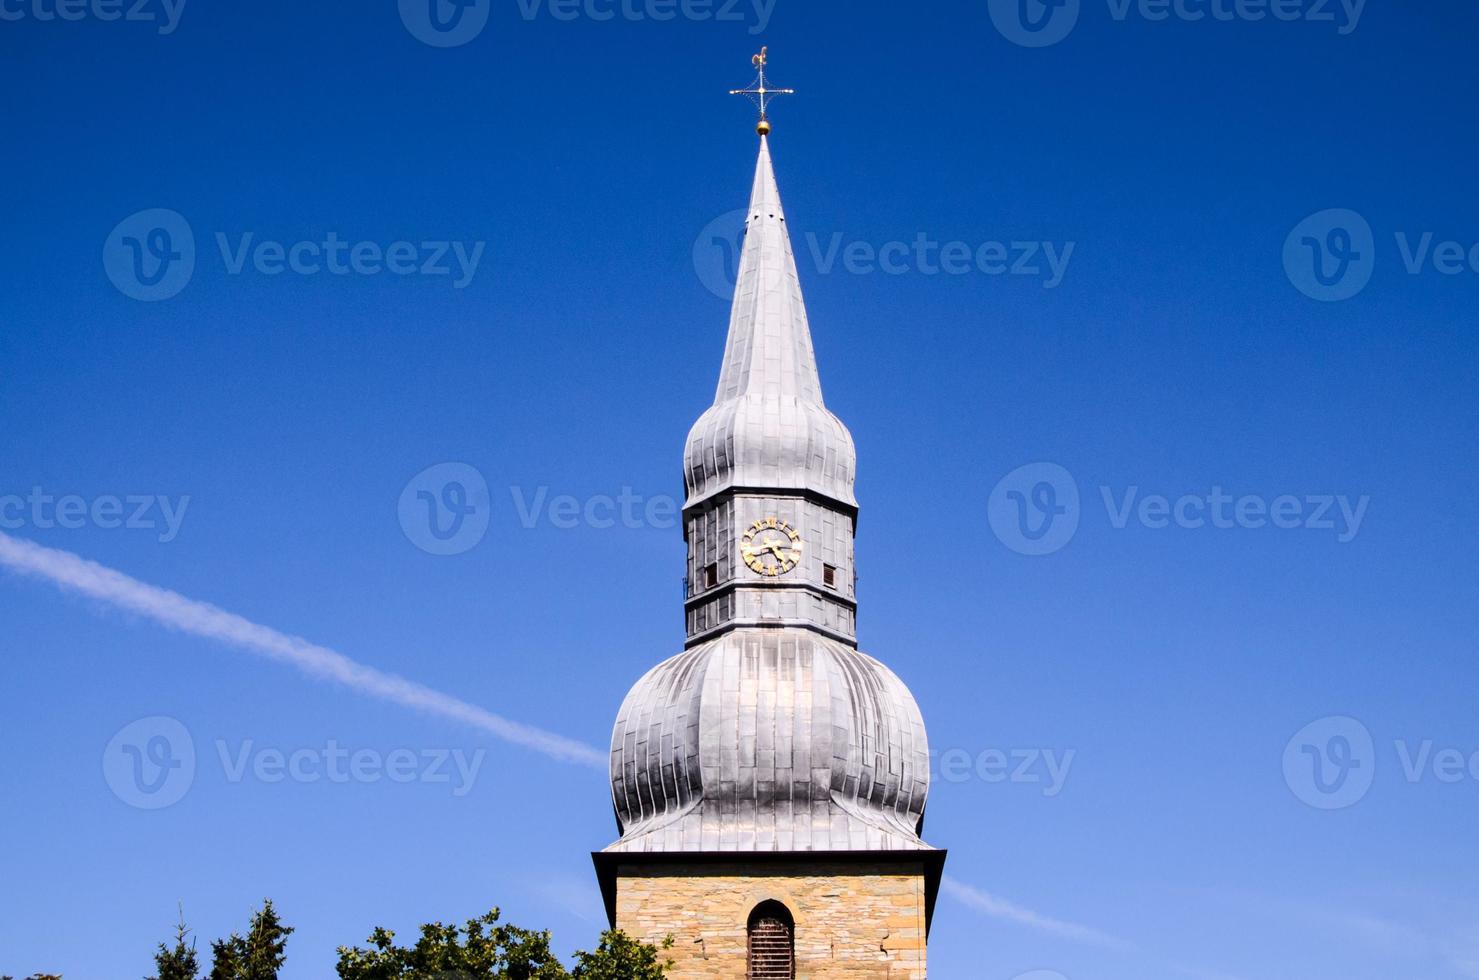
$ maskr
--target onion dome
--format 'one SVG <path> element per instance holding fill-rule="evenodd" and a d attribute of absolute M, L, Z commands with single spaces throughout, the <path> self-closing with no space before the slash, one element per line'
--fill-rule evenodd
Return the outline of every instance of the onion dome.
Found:
<path fill-rule="evenodd" d="M 882 663 L 847 645 L 807 630 L 736 630 L 692 648 L 652 670 L 632 689 L 621 709 L 612 739 L 611 781 L 622 838 L 608 850 L 620 852 L 713 852 L 930 850 L 920 839 L 930 779 L 930 756 L 922 714 L 906 686 Z"/>

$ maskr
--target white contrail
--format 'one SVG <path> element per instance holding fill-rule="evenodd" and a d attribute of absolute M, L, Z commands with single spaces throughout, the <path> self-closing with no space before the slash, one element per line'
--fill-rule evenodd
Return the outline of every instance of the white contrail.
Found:
<path fill-rule="evenodd" d="M 973 909 L 990 917 L 1015 923 L 1055 936 L 1115 950 L 1128 951 L 1134 948 L 1132 944 L 1097 930 L 1051 918 L 1021 907 L 971 886 L 947 877 L 943 880 L 942 889 L 952 897 Z"/>
<path fill-rule="evenodd" d="M 342 684 L 362 694 L 464 723 L 508 741 L 535 750 L 556 759 L 605 769 L 609 756 L 595 747 L 502 717 L 457 698 L 357 662 L 337 652 L 254 623 L 215 607 L 142 582 L 68 552 L 47 548 L 0 533 L 0 566 L 50 582 L 57 586 L 139 614 L 170 628 L 225 644 L 290 665 L 311 676 Z"/>

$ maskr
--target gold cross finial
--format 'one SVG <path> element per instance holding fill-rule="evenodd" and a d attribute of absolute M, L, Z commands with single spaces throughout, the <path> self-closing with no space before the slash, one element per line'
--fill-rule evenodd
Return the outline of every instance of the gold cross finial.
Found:
<path fill-rule="evenodd" d="M 767 114 L 770 101 L 779 95 L 796 94 L 794 89 L 770 87 L 765 72 L 768 62 L 768 46 L 762 48 L 760 53 L 752 57 L 752 63 L 757 71 L 757 77 L 749 88 L 729 91 L 731 95 L 744 95 L 757 105 L 760 115 L 757 131 L 763 136 L 768 135 L 772 129 Z"/>

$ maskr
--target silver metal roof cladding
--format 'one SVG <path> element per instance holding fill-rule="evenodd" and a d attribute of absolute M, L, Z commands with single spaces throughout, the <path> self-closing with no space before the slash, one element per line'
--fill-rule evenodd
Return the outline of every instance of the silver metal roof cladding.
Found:
<path fill-rule="evenodd" d="M 928 740 L 919 706 L 903 682 L 882 663 L 814 628 L 779 624 L 735 626 L 652 669 L 627 695 L 612 735 L 611 782 L 622 838 L 605 853 L 936 852 L 919 838 L 931 782 Z M 807 317 L 766 141 L 762 139 L 725 356 L 715 403 L 692 428 L 684 455 L 689 508 L 727 491 L 754 494 L 757 487 L 789 494 L 819 494 L 836 505 L 829 510 L 855 513 L 856 454 L 850 433 L 823 403 Z M 795 584 L 769 580 L 768 588 L 795 588 Z"/>
<path fill-rule="evenodd" d="M 929 748 L 922 714 L 906 686 L 879 660 L 806 629 L 735 630 L 669 660 L 646 675 L 626 697 L 613 734 L 611 777 L 622 838 L 610 851 L 849 851 L 929 849 L 918 837 L 929 791 Z"/>
<path fill-rule="evenodd" d="M 856 450 L 848 429 L 824 405 L 806 310 L 766 139 L 762 137 L 723 364 L 714 404 L 701 416 L 689 434 L 684 458 L 689 507 L 731 486 L 772 487 L 813 491 L 855 507 Z"/>

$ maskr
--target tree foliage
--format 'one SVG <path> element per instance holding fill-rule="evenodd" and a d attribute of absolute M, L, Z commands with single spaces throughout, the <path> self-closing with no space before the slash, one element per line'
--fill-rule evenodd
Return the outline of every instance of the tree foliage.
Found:
<path fill-rule="evenodd" d="M 567 970 L 551 948 L 551 933 L 526 930 L 502 922 L 500 910 L 495 909 L 460 926 L 435 923 L 423 925 L 414 946 L 398 946 L 393 932 L 379 927 L 370 934 L 368 948 L 340 947 L 337 971 L 340 980 L 663 980 L 673 963 L 662 955 L 674 945 L 671 937 L 658 947 L 640 943 L 617 931 L 604 933 L 595 952 L 577 951 L 573 971 Z M 261 910 L 253 912 L 245 936 L 237 933 L 211 943 L 212 967 L 207 980 L 276 980 L 286 958 L 286 941 L 294 929 L 285 925 L 270 900 L 264 900 Z M 197 980 L 200 966 L 194 941 L 181 913 L 173 944 L 158 944 L 155 974 L 146 980 Z M 27 980 L 63 980 L 60 976 L 37 974 Z"/>
<path fill-rule="evenodd" d="M 411 947 L 396 946 L 394 932 L 378 927 L 369 938 L 369 948 L 340 947 L 337 971 L 341 980 L 571 980 L 659 980 L 666 975 L 667 963 L 658 963 L 658 949 L 637 943 L 619 933 L 606 933 L 596 953 L 578 952 L 575 973 L 568 972 L 551 949 L 551 933 L 530 931 L 502 923 L 500 910 L 496 909 L 459 927 L 433 923 L 422 925 L 419 940 Z"/>
<path fill-rule="evenodd" d="M 673 947 L 673 939 L 669 936 L 660 948 L 637 942 L 620 931 L 609 931 L 601 937 L 600 945 L 594 953 L 576 952 L 576 966 L 572 975 L 577 980 L 662 980 L 673 961 L 659 959 L 660 955 Z"/>
<path fill-rule="evenodd" d="M 287 938 L 295 929 L 284 925 L 271 900 L 265 899 L 261 910 L 253 912 L 245 938 L 234 932 L 229 938 L 212 943 L 213 965 L 208 980 L 277 980 L 278 974 L 286 959 L 285 949 Z"/>
<path fill-rule="evenodd" d="M 175 935 L 175 942 L 172 948 L 164 943 L 159 944 L 155 957 L 155 974 L 147 980 L 196 980 L 199 970 L 198 956 L 193 938 L 187 946 L 186 941 L 189 934 L 181 909 L 181 917 Z"/>
<path fill-rule="evenodd" d="M 238 934 L 234 933 L 227 939 L 215 941 L 212 945 L 212 969 L 208 980 L 237 980 L 243 973 L 244 969 L 240 955 L 245 943 Z"/>

